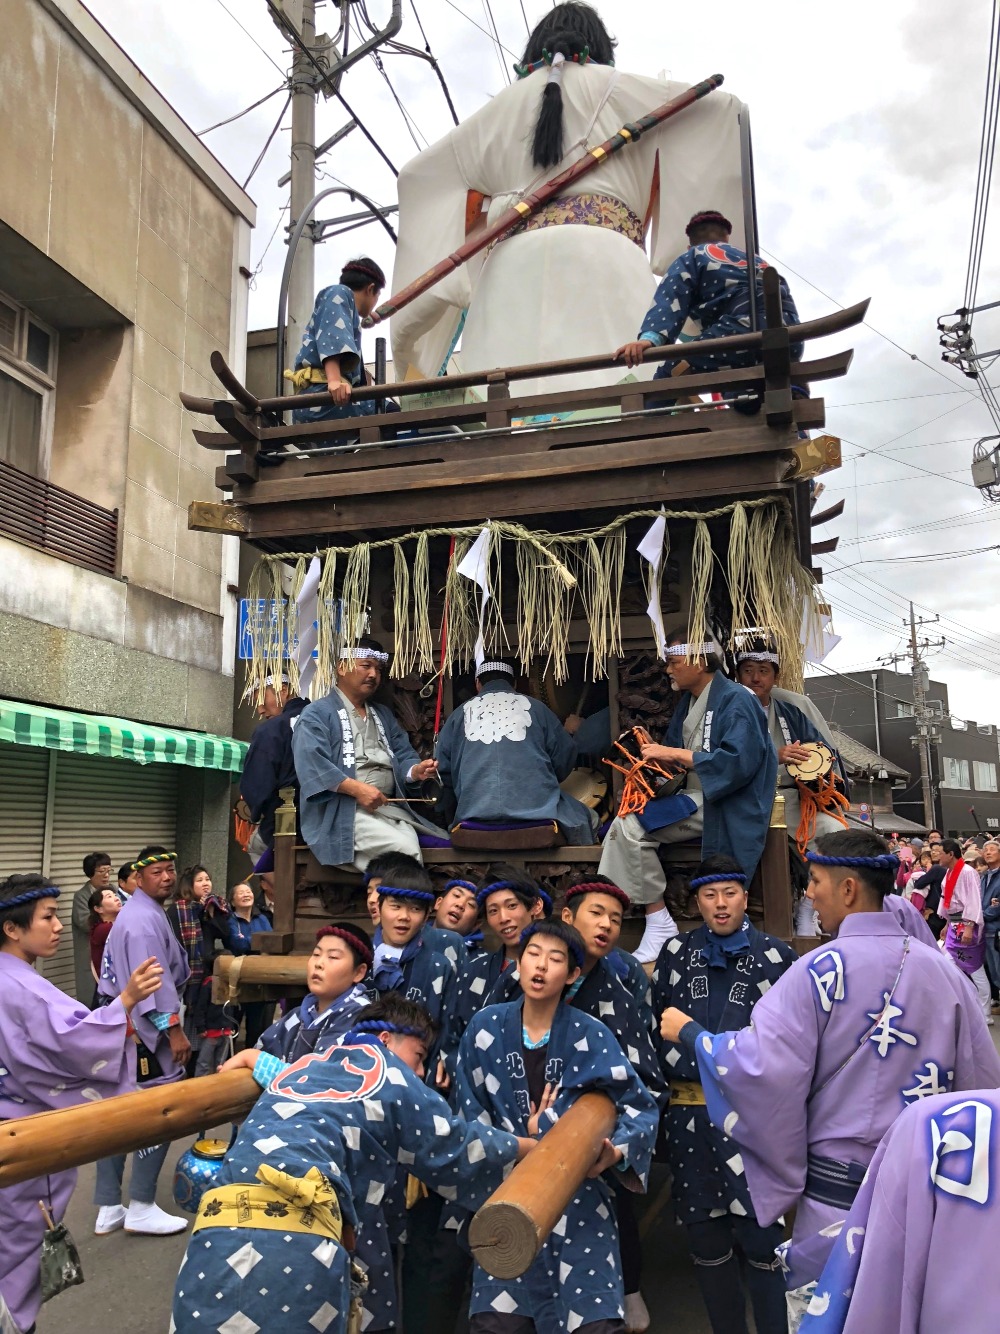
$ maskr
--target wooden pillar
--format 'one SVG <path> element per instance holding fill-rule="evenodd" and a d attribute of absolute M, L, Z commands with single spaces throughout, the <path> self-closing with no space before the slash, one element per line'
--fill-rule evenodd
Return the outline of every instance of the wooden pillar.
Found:
<path fill-rule="evenodd" d="M 609 729 L 612 743 L 617 739 L 621 731 L 619 704 L 620 674 L 621 658 L 609 657 L 607 665 L 607 674 L 609 709 Z M 617 812 L 621 802 L 623 782 L 623 775 L 616 769 L 611 769 L 612 791 L 612 813 Z"/>
<path fill-rule="evenodd" d="M 293 787 L 280 788 L 281 803 L 275 812 L 274 861 L 274 900 L 273 931 L 254 934 L 253 946 L 267 954 L 288 954 L 294 944 L 296 868 L 296 813 Z"/>
<path fill-rule="evenodd" d="M 757 874 L 760 879 L 764 912 L 764 928 L 767 933 L 790 941 L 793 935 L 792 892 L 784 798 L 777 789 L 772 810 L 771 821 Z"/>

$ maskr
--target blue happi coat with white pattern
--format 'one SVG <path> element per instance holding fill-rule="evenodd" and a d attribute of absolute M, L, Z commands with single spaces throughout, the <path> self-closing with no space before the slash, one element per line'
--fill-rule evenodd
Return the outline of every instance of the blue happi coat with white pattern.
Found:
<path fill-rule="evenodd" d="M 316 1166 L 334 1186 L 345 1224 L 357 1227 L 356 1261 L 367 1273 L 370 1285 L 364 1300 L 363 1329 L 391 1327 L 396 1318 L 395 1288 L 390 1244 L 376 1207 L 399 1168 L 407 1170 L 449 1199 L 461 1198 L 472 1209 L 479 1207 L 499 1184 L 518 1153 L 516 1139 L 502 1130 L 456 1118 L 441 1097 L 424 1085 L 404 1062 L 374 1039 L 307 1055 L 290 1066 L 262 1052 L 253 1074 L 264 1089 L 226 1157 L 216 1185 L 254 1183 L 262 1163 L 299 1178 Z M 175 1288 L 172 1329 L 178 1334 L 198 1334 L 210 1330 L 283 1330 L 290 1334 L 346 1334 L 349 1299 L 349 1254 L 339 1243 L 298 1232 L 208 1226 L 192 1234 Z"/>
<path fill-rule="evenodd" d="M 724 967 L 708 967 L 703 947 L 710 933 L 705 925 L 668 940 L 661 951 L 652 976 L 653 1013 L 659 1017 L 665 1008 L 675 1005 L 711 1032 L 745 1028 L 750 1022 L 754 1005 L 796 960 L 796 952 L 784 942 L 749 925 L 746 931 L 747 949 L 726 957 Z M 693 1224 L 725 1212 L 752 1217 L 753 1209 L 738 1146 L 710 1121 L 706 1107 L 674 1104 L 666 1109 L 664 1125 L 673 1177 L 671 1195 L 679 1221 Z M 679 1044 L 665 1043 L 657 1036 L 660 1060 L 666 1080 L 700 1081 L 696 1058 Z"/>
<path fill-rule="evenodd" d="M 617 1228 L 609 1185 L 602 1179 L 586 1179 L 530 1267 L 519 1279 L 498 1279 L 474 1266 L 471 1312 L 501 1312 L 534 1320 L 535 1330 L 561 1334 L 592 1321 L 621 1319 L 624 1308 Z M 552 1126 L 584 1091 L 603 1091 L 614 1101 L 618 1118 L 610 1139 L 625 1154 L 621 1183 L 632 1189 L 644 1191 L 659 1120 L 657 1107 L 609 1029 L 589 1015 L 562 1004 L 555 1013 L 547 1049 L 546 1081 L 560 1086 L 551 1112 L 542 1114 L 542 1133 Z M 473 1018 L 461 1041 L 458 1068 L 459 1105 L 466 1117 L 525 1136 L 531 1107 L 522 1044 L 523 1001 L 487 1007 Z"/>

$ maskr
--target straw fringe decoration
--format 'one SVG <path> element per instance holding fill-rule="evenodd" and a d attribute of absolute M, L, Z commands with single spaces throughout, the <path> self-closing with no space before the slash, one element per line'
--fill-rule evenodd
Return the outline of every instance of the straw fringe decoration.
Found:
<path fill-rule="evenodd" d="M 490 596 L 485 603 L 483 630 L 487 652 L 503 655 L 513 651 L 503 629 L 503 553 L 514 547 L 514 565 L 507 564 L 507 577 L 517 579 L 517 654 L 523 664 L 540 657 L 559 683 L 567 678 L 571 620 L 588 624 L 587 671 L 595 680 L 605 674 L 609 660 L 622 652 L 621 603 L 629 521 L 658 517 L 660 509 L 642 509 L 619 516 L 602 527 L 567 533 L 534 532 L 513 521 L 491 521 L 489 548 Z M 394 677 L 437 671 L 430 614 L 430 540 L 455 536 L 455 550 L 441 592 L 447 598 L 449 627 L 444 666 L 446 673 L 471 664 L 480 627 L 480 592 L 474 583 L 458 573 L 458 567 L 482 528 L 442 527 L 316 552 L 323 565 L 318 594 L 318 663 L 313 696 L 328 692 L 334 684 L 339 654 L 367 629 L 372 550 L 393 549 L 395 652 L 390 673 Z M 801 681 L 803 652 L 799 629 L 819 616 L 819 597 L 810 574 L 799 565 L 790 508 L 784 496 L 768 496 L 701 511 L 667 511 L 666 551 L 670 551 L 670 522 L 693 523 L 691 554 L 692 593 L 687 642 L 703 643 L 709 633 L 709 594 L 720 573 L 728 586 L 735 626 L 753 624 L 765 627 L 775 636 L 782 663 L 782 681 L 793 687 Z M 293 690 L 298 687 L 298 666 L 288 648 L 299 632 L 295 602 L 313 552 L 262 555 L 251 575 L 247 594 L 270 611 L 255 637 L 244 697 L 261 699 L 266 676 L 287 670 Z M 728 519 L 726 558 L 713 549 L 709 520 Z"/>

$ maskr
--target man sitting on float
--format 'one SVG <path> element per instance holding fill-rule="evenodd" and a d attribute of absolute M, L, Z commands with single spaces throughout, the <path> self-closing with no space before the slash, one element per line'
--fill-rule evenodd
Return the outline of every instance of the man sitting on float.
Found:
<path fill-rule="evenodd" d="M 848 825 L 840 812 L 848 806 L 846 777 L 828 725 L 812 700 L 806 696 L 778 686 L 780 660 L 774 639 L 755 628 L 734 634 L 737 681 L 755 694 L 766 712 L 768 731 L 779 761 L 777 784 L 784 799 L 786 825 L 791 836 L 798 839 L 801 851 L 814 846 L 815 836 L 844 829 Z"/>
<path fill-rule="evenodd" d="M 542 702 L 516 692 L 514 667 L 507 661 L 480 661 L 476 671 L 476 695 L 451 713 L 441 731 L 438 746 L 438 772 L 446 793 L 453 792 L 456 804 L 453 825 L 470 821 L 495 825 L 556 824 L 568 844 L 585 845 L 594 841 L 590 813 L 582 803 L 559 789 L 576 763 L 578 749 L 557 716 Z"/>
<path fill-rule="evenodd" d="M 303 836 L 319 862 L 327 866 L 351 866 L 363 872 L 372 858 L 385 852 L 402 852 L 419 858 L 418 827 L 440 836 L 440 830 L 424 821 L 406 802 L 407 790 L 436 774 L 438 765 L 431 759 L 422 760 L 387 705 L 372 702 L 389 657 L 376 640 L 363 636 L 357 645 L 342 648 L 335 689 L 312 703 L 300 715 L 291 744 L 300 788 L 300 823 Z"/>
<path fill-rule="evenodd" d="M 773 802 L 778 758 L 768 736 L 766 717 L 749 692 L 725 677 L 723 649 L 713 641 L 689 644 L 684 633 L 671 635 L 666 646 L 666 670 L 680 696 L 667 729 L 664 744 L 642 744 L 642 759 L 687 772 L 685 789 L 648 801 L 638 813 L 618 815 L 607 834 L 600 863 L 600 873 L 627 890 L 633 901 L 644 904 L 646 915 L 645 933 L 633 956 L 642 963 L 655 961 L 666 940 L 678 932 L 663 898 L 667 882 L 657 853 L 657 845 L 702 838 L 702 857 L 720 853 L 738 857 L 750 881 L 763 851 Z"/>

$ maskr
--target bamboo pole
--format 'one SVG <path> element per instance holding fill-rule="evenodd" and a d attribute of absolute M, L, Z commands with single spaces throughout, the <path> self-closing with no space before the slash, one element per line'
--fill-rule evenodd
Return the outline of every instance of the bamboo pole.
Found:
<path fill-rule="evenodd" d="M 612 1134 L 616 1119 L 614 1104 L 605 1094 L 595 1092 L 582 1095 L 477 1212 L 470 1225 L 469 1241 L 475 1261 L 496 1278 L 509 1279 L 525 1274 L 601 1152 L 602 1142 Z"/>
<path fill-rule="evenodd" d="M 261 1091 L 249 1070 L 234 1071 L 180 1081 L 66 1109 L 45 1112 L 0 1123 L 0 1188 L 116 1155 L 158 1145 L 244 1116 L 253 1106 Z"/>

